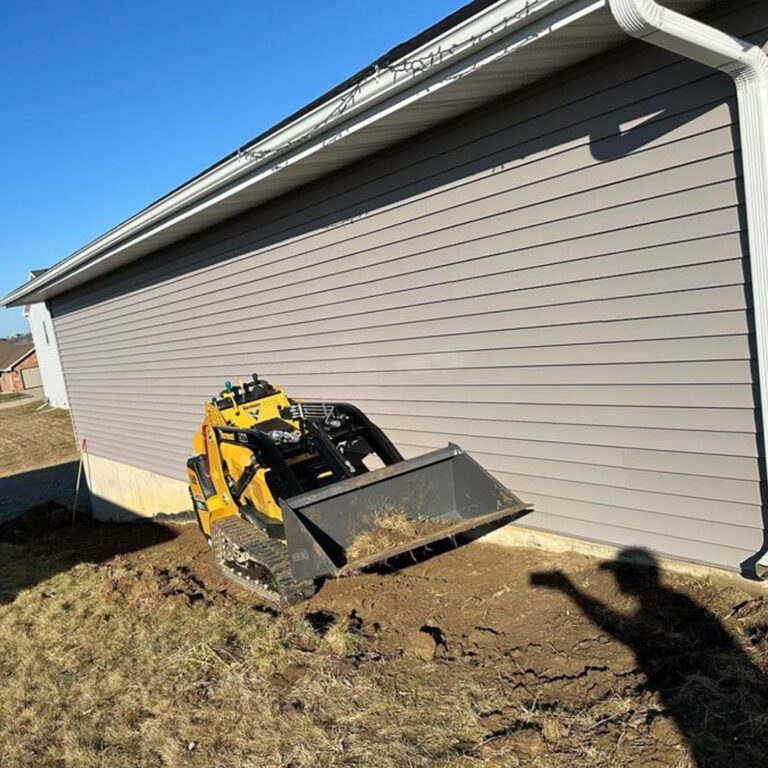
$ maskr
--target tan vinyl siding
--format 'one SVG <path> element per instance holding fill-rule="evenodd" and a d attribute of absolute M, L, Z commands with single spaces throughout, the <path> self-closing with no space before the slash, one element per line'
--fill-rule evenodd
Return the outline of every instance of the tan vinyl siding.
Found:
<path fill-rule="evenodd" d="M 352 400 L 365 409 L 409 456 L 455 440 L 512 489 L 537 505 L 531 526 L 622 545 L 644 545 L 669 555 L 736 568 L 762 543 L 761 493 L 749 286 L 733 90 L 728 78 L 636 42 L 458 120 L 53 300 L 55 326 L 78 435 L 88 438 L 90 452 L 181 479 L 202 403 L 227 380 L 257 371 L 299 397 Z M 757 2 L 727 16 L 715 13 L 716 24 L 765 43 L 768 8 Z"/>

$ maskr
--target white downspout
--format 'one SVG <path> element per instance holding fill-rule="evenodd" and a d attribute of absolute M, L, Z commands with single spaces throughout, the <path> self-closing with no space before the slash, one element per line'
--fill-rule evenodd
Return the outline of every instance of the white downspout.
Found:
<path fill-rule="evenodd" d="M 610 10 L 619 26 L 629 35 L 726 73 L 733 77 L 736 87 L 742 155 L 744 189 L 751 271 L 763 431 L 763 454 L 768 458 L 768 56 L 758 47 L 658 4 L 655 0 L 608 0 Z M 759 578 L 768 578 L 768 551 L 757 563 L 755 569 Z"/>

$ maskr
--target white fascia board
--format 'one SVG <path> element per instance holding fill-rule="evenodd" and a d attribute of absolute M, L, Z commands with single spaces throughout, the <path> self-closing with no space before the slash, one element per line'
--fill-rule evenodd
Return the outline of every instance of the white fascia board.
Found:
<path fill-rule="evenodd" d="M 66 289 L 64 281 L 116 255 L 241 192 L 264 179 L 437 90 L 536 40 L 605 6 L 607 0 L 501 0 L 392 63 L 280 129 L 145 209 L 6 296 L 1 303 L 7 307 L 44 299 Z"/>

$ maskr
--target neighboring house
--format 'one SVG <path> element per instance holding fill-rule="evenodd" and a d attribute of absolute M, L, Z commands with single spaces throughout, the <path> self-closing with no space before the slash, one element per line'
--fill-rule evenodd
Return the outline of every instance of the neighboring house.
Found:
<path fill-rule="evenodd" d="M 59 356 L 54 327 L 47 302 L 42 301 L 24 305 L 24 314 L 29 323 L 39 364 L 41 382 L 45 397 L 49 404 L 55 407 L 68 408 L 68 402 L 63 372 Z M 30 280 L 40 277 L 46 270 L 32 270 L 29 276 Z"/>
<path fill-rule="evenodd" d="M 764 547 L 762 372 L 768 373 L 768 243 L 766 113 L 768 2 L 665 2 L 724 32 L 662 13 L 652 0 L 500 0 L 473 3 L 393 51 L 335 89 L 7 296 L 5 305 L 49 302 L 78 438 L 88 438 L 88 471 L 97 511 L 147 514 L 188 508 L 184 466 L 204 402 L 225 382 L 257 371 L 295 396 L 356 401 L 409 456 L 456 441 L 520 496 L 537 505 L 526 526 L 612 544 L 645 546 L 666 555 L 737 569 Z"/>
<path fill-rule="evenodd" d="M 0 392 L 4 393 L 15 392 L 22 392 L 26 390 L 39 388 L 41 384 L 40 374 L 35 347 L 31 344 L 16 344 L 0 340 Z"/>

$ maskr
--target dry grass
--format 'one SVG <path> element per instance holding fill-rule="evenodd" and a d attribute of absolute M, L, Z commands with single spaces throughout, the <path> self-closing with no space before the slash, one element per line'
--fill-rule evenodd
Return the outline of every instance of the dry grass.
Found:
<path fill-rule="evenodd" d="M 346 550 L 347 559 L 351 561 L 366 557 L 411 542 L 416 538 L 439 530 L 445 526 L 445 522 L 430 520 L 420 516 L 409 518 L 403 509 L 393 507 L 384 510 L 375 516 L 371 528 L 355 537 Z"/>
<path fill-rule="evenodd" d="M 26 398 L 29 396 L 21 392 L 9 392 L 5 393 L 0 393 L 0 404 Z"/>
<path fill-rule="evenodd" d="M 477 741 L 484 731 L 464 692 L 447 693 L 432 686 L 428 667 L 417 674 L 380 674 L 374 666 L 363 676 L 348 662 L 361 640 L 351 627 L 335 626 L 321 635 L 301 615 L 274 617 L 240 605 L 184 607 L 172 599 L 144 606 L 104 600 L 105 569 L 83 563 L 22 592 L 12 604 L 0 607 L 0 677 L 4 682 L 0 706 L 0 753 L 7 768 L 59 768 L 120 768 L 164 766 L 328 768 L 353 765 L 380 768 L 455 764 L 455 743 Z M 25 580 L 28 571 L 56 570 L 18 547 L 3 545 L 0 579 Z"/>
<path fill-rule="evenodd" d="M 62 410 L 37 411 L 40 402 L 26 403 L 22 402 L 17 406 L 0 409 L 0 477 L 32 469 L 54 465 L 78 458 L 69 412 Z"/>
<path fill-rule="evenodd" d="M 688 736 L 713 759 L 707 766 L 758 766 L 768 746 L 768 680 L 747 679 L 768 667 L 765 600 L 706 593 L 740 642 L 732 650 L 706 652 L 706 664 L 672 688 L 666 702 L 629 659 L 565 607 L 512 589 L 494 614 L 495 584 L 487 583 L 487 603 L 460 634 L 447 634 L 448 645 L 426 660 L 409 653 L 411 633 L 425 635 L 407 613 L 419 595 L 406 591 L 407 580 L 371 576 L 367 601 L 391 585 L 392 608 L 377 616 L 379 629 L 340 602 L 334 612 L 318 610 L 321 603 L 276 616 L 220 592 L 205 570 L 197 572 L 172 558 L 199 535 L 191 526 L 177 529 L 180 537 L 101 564 L 74 565 L 56 549 L 64 533 L 30 546 L 0 542 L 0 760 L 3 768 L 695 768 L 695 761 L 669 712 L 671 706 L 689 715 Z M 469 581 L 490 562 L 486 553 L 436 573 L 434 561 L 424 565 L 451 599 L 438 606 L 434 592 L 422 599 L 428 614 L 449 628 L 447 607 L 457 601 L 448 579 L 455 568 Z M 360 581 L 333 582 L 359 608 Z M 71 541 L 103 541 L 110 531 L 83 528 Z M 534 617 L 504 628 L 532 600 L 539 600 Z M 422 573 L 413 576 L 421 593 L 429 583 Z M 559 605 L 554 632 L 545 619 Z M 477 600 L 458 609 L 463 617 Z"/>

